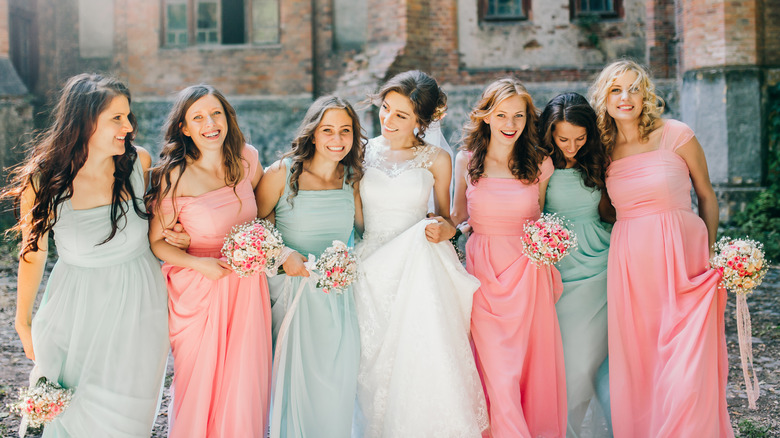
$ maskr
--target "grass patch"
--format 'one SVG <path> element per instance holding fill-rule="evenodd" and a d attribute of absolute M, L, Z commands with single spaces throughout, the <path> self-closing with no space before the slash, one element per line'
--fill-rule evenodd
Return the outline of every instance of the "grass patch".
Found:
<path fill-rule="evenodd" d="M 737 436 L 743 438 L 767 438 L 771 437 L 770 432 L 770 426 L 759 426 L 753 423 L 751 420 L 746 419 L 738 422 L 738 427 Z"/>

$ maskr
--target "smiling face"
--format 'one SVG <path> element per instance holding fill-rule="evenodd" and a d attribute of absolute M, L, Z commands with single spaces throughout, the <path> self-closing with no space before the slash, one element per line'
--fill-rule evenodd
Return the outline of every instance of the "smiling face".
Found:
<path fill-rule="evenodd" d="M 520 95 L 514 95 L 505 99 L 498 104 L 489 115 L 485 117 L 484 122 L 489 125 L 491 133 L 490 142 L 505 145 L 514 145 L 524 130 L 526 123 L 526 102 Z"/>
<path fill-rule="evenodd" d="M 638 85 L 636 84 L 638 76 L 636 72 L 630 70 L 623 73 L 617 77 L 609 88 L 606 101 L 607 113 L 617 121 L 632 121 L 638 119 L 642 113 L 643 105 L 643 97 Z"/>
<path fill-rule="evenodd" d="M 320 122 L 315 130 L 313 140 L 316 150 L 315 154 L 320 155 L 330 160 L 338 162 L 342 160 L 350 151 L 352 147 L 354 135 L 353 128 L 353 121 L 346 110 L 337 108 L 325 111 Z"/>
<path fill-rule="evenodd" d="M 213 95 L 207 94 L 196 101 L 186 110 L 184 124 L 181 129 L 183 134 L 191 138 L 199 150 L 212 150 L 221 148 L 228 131 L 228 126 L 224 108 L 219 99 Z"/>
<path fill-rule="evenodd" d="M 556 146 L 560 149 L 567 163 L 567 167 L 572 167 L 577 161 L 575 157 L 579 150 L 584 146 L 587 141 L 587 131 L 585 127 L 578 126 L 565 121 L 562 121 L 555 124 L 553 128 L 552 136 Z"/>
<path fill-rule="evenodd" d="M 104 154 L 107 156 L 123 155 L 125 151 L 125 137 L 134 130 L 128 118 L 130 113 L 130 106 L 127 98 L 123 94 L 113 98 L 105 110 L 98 115 L 95 125 L 95 130 L 88 140 L 87 146 L 90 154 Z"/>
<path fill-rule="evenodd" d="M 401 94 L 394 91 L 390 91 L 385 95 L 380 108 L 379 114 L 382 136 L 391 142 L 401 142 L 412 141 L 414 137 L 414 130 L 418 125 L 417 120 L 411 100 Z"/>

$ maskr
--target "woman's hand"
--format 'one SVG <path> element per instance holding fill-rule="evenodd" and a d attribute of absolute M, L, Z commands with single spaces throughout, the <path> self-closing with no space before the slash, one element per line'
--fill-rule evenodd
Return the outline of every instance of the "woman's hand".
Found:
<path fill-rule="evenodd" d="M 171 229 L 167 229 L 163 230 L 163 237 L 165 242 L 175 247 L 183 250 L 187 250 L 189 248 L 191 241 L 190 235 L 186 232 L 181 224 L 177 222 Z"/>
<path fill-rule="evenodd" d="M 438 222 L 426 225 L 425 229 L 426 239 L 433 243 L 438 243 L 451 238 L 455 235 L 455 228 L 446 220 L 442 216 L 431 217 Z"/>
<path fill-rule="evenodd" d="M 310 273 L 303 264 L 307 261 L 307 258 L 297 252 L 293 252 L 286 260 L 282 265 L 285 273 L 287 276 L 296 277 L 296 276 L 309 277 Z"/>
<path fill-rule="evenodd" d="M 455 228 L 459 229 L 464 236 L 468 236 L 471 234 L 473 230 L 471 226 L 468 222 L 469 221 L 464 221 Z"/>
<path fill-rule="evenodd" d="M 24 322 L 16 321 L 15 328 L 18 334 L 22 344 L 25 354 L 27 358 L 34 361 L 35 359 L 34 351 L 32 341 L 31 328 L 31 324 L 28 322 Z"/>
<path fill-rule="evenodd" d="M 201 257 L 193 268 L 210 280 L 218 280 L 230 274 L 232 270 L 227 262 L 216 258 L 208 257 Z"/>

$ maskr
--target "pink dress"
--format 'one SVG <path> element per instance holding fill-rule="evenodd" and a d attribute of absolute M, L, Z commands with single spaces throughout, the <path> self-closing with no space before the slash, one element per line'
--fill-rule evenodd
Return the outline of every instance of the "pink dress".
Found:
<path fill-rule="evenodd" d="M 516 179 L 488 178 L 482 177 L 475 186 L 469 182 L 466 190 L 467 206 L 473 233 L 467 243 L 467 270 L 480 280 L 481 286 L 474 295 L 471 319 L 471 328 L 478 366 L 488 402 L 491 436 L 511 438 L 530 437 L 565 437 L 567 415 L 564 359 L 555 303 L 562 291 L 561 277 L 553 266 L 536 267 L 522 252 L 523 224 L 540 217 L 538 183 L 528 184 Z M 554 169 L 550 159 L 546 158 L 541 167 L 540 182 L 549 179 Z"/>
<path fill-rule="evenodd" d="M 617 220 L 612 232 L 608 265 L 608 333 L 612 423 L 615 437 L 732 437 L 725 392 L 728 372 L 724 322 L 725 291 L 718 287 L 719 275 L 708 267 L 708 234 L 704 223 L 691 209 L 691 183 L 687 163 L 674 151 L 695 137 L 693 131 L 680 121 L 667 120 L 664 125 L 659 149 L 626 157 L 612 162 L 607 171 L 607 189 L 617 212 Z"/>
<path fill-rule="evenodd" d="M 216 281 L 209 280 L 197 271 L 165 263 L 162 269 L 167 281 L 169 297 L 169 331 L 174 363 L 174 377 L 172 385 L 172 402 L 169 411 L 169 437 L 198 438 L 265 437 L 269 404 L 271 359 L 271 319 L 269 295 L 265 275 L 242 278 L 233 273 Z M 198 256 L 219 257 L 224 238 L 233 226 L 254 219 L 257 211 L 251 177 L 258 167 L 258 151 L 247 145 L 242 153 L 245 163 L 245 177 L 234 190 L 227 186 L 196 197 L 180 197 L 175 200 L 178 218 L 192 238 L 188 253 Z M 162 208 L 173 209 L 169 198 L 163 201 Z"/>

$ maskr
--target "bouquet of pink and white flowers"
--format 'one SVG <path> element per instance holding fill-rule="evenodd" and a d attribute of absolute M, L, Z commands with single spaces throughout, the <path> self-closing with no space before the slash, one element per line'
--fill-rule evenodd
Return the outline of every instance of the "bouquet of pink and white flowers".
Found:
<path fill-rule="evenodd" d="M 523 253 L 536 265 L 548 265 L 556 263 L 572 251 L 577 245 L 576 235 L 571 230 L 566 227 L 562 218 L 556 214 L 544 213 L 538 220 L 526 223 L 523 228 L 525 233 L 523 237 Z"/>
<path fill-rule="evenodd" d="M 723 285 L 727 290 L 739 294 L 750 293 L 756 287 L 760 285 L 768 269 L 763 250 L 763 245 L 759 242 L 746 239 L 737 239 L 722 237 L 715 245 L 716 254 L 711 261 L 711 265 L 723 276 Z"/>
<path fill-rule="evenodd" d="M 328 247 L 316 261 L 314 267 L 315 270 L 319 271 L 320 276 L 316 285 L 317 288 L 322 288 L 325 293 L 333 291 L 338 294 L 343 293 L 346 288 L 356 280 L 357 276 L 357 263 L 355 255 L 349 247 L 343 242 L 334 239 L 332 246 Z"/>
<path fill-rule="evenodd" d="M 233 227 L 227 236 L 221 251 L 231 268 L 241 277 L 247 277 L 262 271 L 267 267 L 275 265 L 282 253 L 284 246 L 281 234 L 270 221 L 263 219 L 256 219 Z"/>
<path fill-rule="evenodd" d="M 37 428 L 50 422 L 67 408 L 73 396 L 73 390 L 63 388 L 54 383 L 48 381 L 45 377 L 41 377 L 38 381 L 35 386 L 19 389 L 19 398 L 16 402 L 8 404 L 10 411 L 22 416 L 22 424 L 20 428 L 20 436 L 24 436 L 27 426 Z"/>
<path fill-rule="evenodd" d="M 741 361 L 749 407 L 755 410 L 760 391 L 758 379 L 753 368 L 753 362 L 751 337 L 752 327 L 746 297 L 755 288 L 760 285 L 768 269 L 768 264 L 765 259 L 763 245 L 759 242 L 747 239 L 738 239 L 723 237 L 714 246 L 716 254 L 710 262 L 712 267 L 721 274 L 723 287 L 736 294 L 736 317 Z"/>

